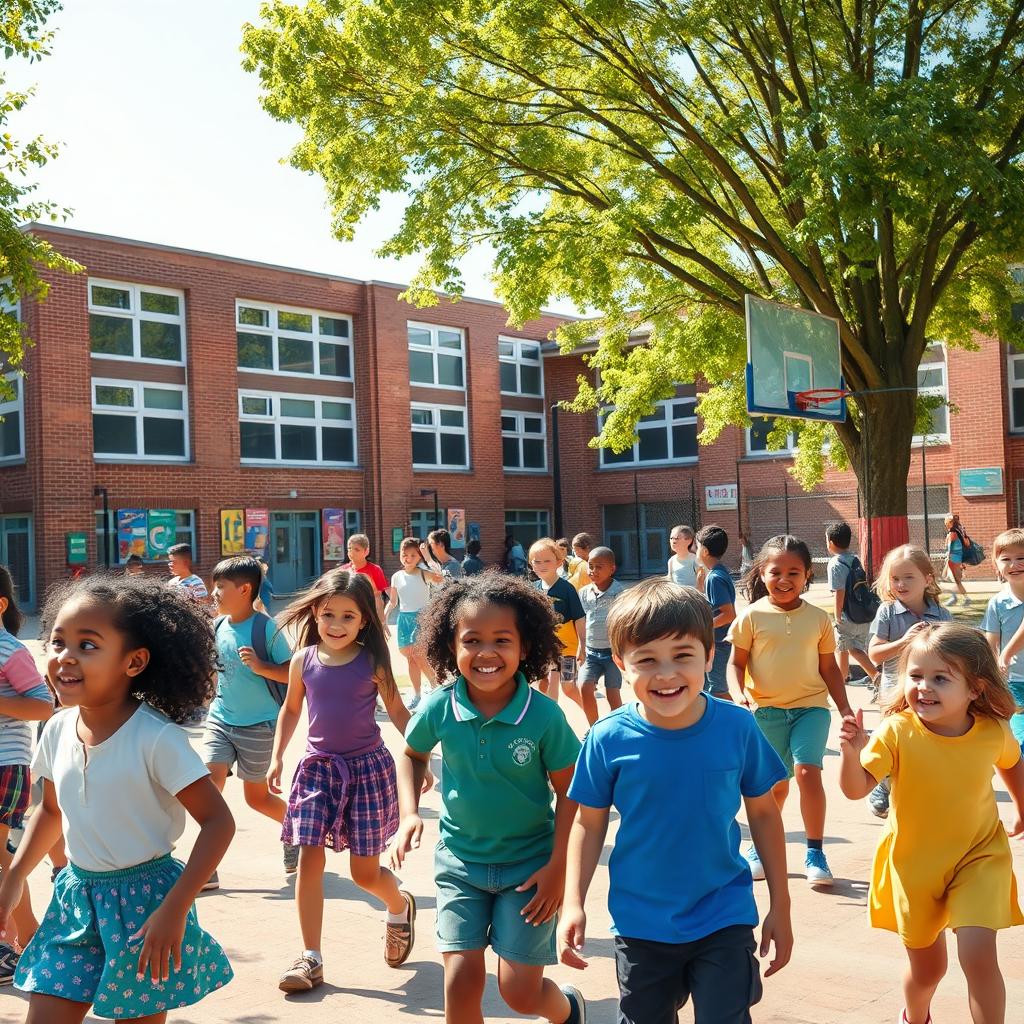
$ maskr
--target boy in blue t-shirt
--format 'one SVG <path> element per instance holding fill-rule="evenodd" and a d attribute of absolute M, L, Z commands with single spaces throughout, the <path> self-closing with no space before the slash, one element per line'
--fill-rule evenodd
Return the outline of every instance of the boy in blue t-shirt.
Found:
<path fill-rule="evenodd" d="M 726 640 L 730 624 L 736 619 L 735 602 L 736 595 L 735 586 L 729 573 L 720 562 L 728 547 L 729 539 L 725 531 L 717 525 L 707 525 L 696 534 L 697 549 L 696 556 L 698 562 L 705 567 L 704 593 L 712 609 L 714 633 L 714 657 L 706 678 L 705 689 L 714 696 L 731 701 L 726 673 L 731 651 L 731 644 Z"/>
<path fill-rule="evenodd" d="M 746 710 L 702 692 L 713 653 L 712 616 L 707 604 L 687 589 L 664 579 L 650 579 L 623 593 L 610 613 L 608 629 L 613 655 L 638 699 L 596 722 L 585 741 L 568 794 L 581 805 L 569 840 L 564 903 L 558 931 L 560 958 L 567 966 L 586 967 L 581 955 L 586 930 L 585 897 L 602 852 L 612 805 L 621 817 L 610 865 L 609 903 L 620 987 L 619 1024 L 669 1022 L 692 995 L 696 1019 L 721 1024 L 749 1024 L 749 1008 L 760 999 L 761 988 L 753 929 L 758 919 L 749 867 L 740 852 L 740 829 L 735 819 L 742 797 L 751 834 L 762 855 L 771 903 L 761 931 L 760 954 L 765 957 L 774 942 L 774 958 L 764 976 L 774 974 L 788 963 L 793 946 L 783 824 L 771 788 L 787 776 L 784 766 Z"/>

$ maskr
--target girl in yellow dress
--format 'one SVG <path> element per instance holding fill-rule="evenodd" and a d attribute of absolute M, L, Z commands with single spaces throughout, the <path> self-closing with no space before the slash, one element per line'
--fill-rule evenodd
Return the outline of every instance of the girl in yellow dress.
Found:
<path fill-rule="evenodd" d="M 849 799 L 860 800 L 884 777 L 891 776 L 891 810 L 874 858 L 869 903 L 871 926 L 898 932 L 910 960 L 904 979 L 905 1008 L 899 1020 L 907 1024 L 930 1024 L 930 1001 L 947 967 L 945 928 L 956 932 L 958 957 L 967 980 L 971 1019 L 976 1024 L 1005 1024 L 1005 988 L 997 961 L 996 930 L 1024 923 L 1019 905 L 1008 836 L 1024 836 L 1024 760 L 1007 722 L 1016 705 L 983 634 L 955 622 L 925 626 L 904 649 L 900 663 L 900 686 L 893 689 L 880 726 L 869 739 L 860 712 L 844 718 L 841 730 L 841 789 Z M 999 773 L 1011 796 L 1015 813 L 1012 827 L 1003 827 L 992 786 L 993 767 Z"/>

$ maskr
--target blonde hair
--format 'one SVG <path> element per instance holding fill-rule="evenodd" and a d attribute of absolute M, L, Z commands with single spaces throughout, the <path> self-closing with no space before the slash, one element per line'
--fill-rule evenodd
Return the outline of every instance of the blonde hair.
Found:
<path fill-rule="evenodd" d="M 535 553 L 541 551 L 546 550 L 551 551 L 556 559 L 560 562 L 564 560 L 564 554 L 562 550 L 554 539 L 549 537 L 541 537 L 530 546 L 528 554 L 528 560 L 532 562 Z"/>
<path fill-rule="evenodd" d="M 998 558 L 1000 554 L 1008 548 L 1013 547 L 1024 548 L 1024 529 L 1018 528 L 1012 528 L 1002 532 L 996 536 L 993 542 L 993 561 Z"/>
<path fill-rule="evenodd" d="M 941 589 L 936 579 L 935 568 L 927 553 L 921 548 L 911 545 L 902 545 L 891 550 L 886 554 L 874 583 L 874 588 L 881 600 L 889 602 L 900 600 L 892 588 L 891 581 L 892 571 L 896 563 L 909 560 L 926 578 L 925 595 L 926 603 L 938 603 L 941 595 Z M 931 576 L 930 582 L 926 581 Z"/>
<path fill-rule="evenodd" d="M 1009 719 L 1019 709 L 985 636 L 977 629 L 959 623 L 945 622 L 926 626 L 903 650 L 899 664 L 899 675 L 902 683 L 912 653 L 917 650 L 929 650 L 964 675 L 970 688 L 979 692 L 969 705 L 971 713 L 997 719 Z M 891 715 L 909 709 L 903 685 L 894 688 L 883 709 L 883 715 Z"/>

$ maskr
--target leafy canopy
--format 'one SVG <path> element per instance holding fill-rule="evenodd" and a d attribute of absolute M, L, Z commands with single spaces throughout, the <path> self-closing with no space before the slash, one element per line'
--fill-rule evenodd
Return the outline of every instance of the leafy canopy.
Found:
<path fill-rule="evenodd" d="M 728 424 L 745 424 L 743 296 L 747 291 L 839 318 L 846 380 L 853 390 L 912 387 L 929 337 L 968 347 L 975 331 L 1017 337 L 1007 313 L 1018 290 L 1007 272 L 1024 236 L 1021 156 L 1024 134 L 1024 0 L 692 0 L 316 0 L 301 6 L 273 0 L 262 8 L 262 23 L 244 30 L 245 67 L 259 74 L 266 110 L 305 129 L 290 161 L 326 181 L 336 235 L 346 239 L 387 192 L 410 196 L 402 225 L 383 251 L 390 255 L 423 254 L 423 264 L 409 295 L 423 305 L 434 301 L 433 289 L 460 294 L 459 260 L 481 242 L 496 250 L 496 286 L 515 323 L 527 320 L 555 297 L 604 313 L 598 323 L 600 386 L 581 377 L 575 409 L 615 402 L 600 442 L 619 450 L 632 443 L 635 421 L 681 382 L 703 376 L 712 386 L 700 403 L 706 442 Z M 840 428 L 798 423 L 802 436 L 796 473 L 807 485 L 820 478 L 825 460 L 859 463 L 860 412 Z M 559 330 L 562 345 L 570 349 L 596 330 L 593 320 Z M 913 396 L 892 443 L 909 448 L 914 425 Z M 645 345 L 626 343 L 640 325 L 651 332 Z M 776 442 L 794 425 L 779 423 Z"/>

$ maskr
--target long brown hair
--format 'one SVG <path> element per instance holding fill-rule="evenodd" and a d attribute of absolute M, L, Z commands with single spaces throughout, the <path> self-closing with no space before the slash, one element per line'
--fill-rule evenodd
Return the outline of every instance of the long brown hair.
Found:
<path fill-rule="evenodd" d="M 389 649 L 377 609 L 376 596 L 371 582 L 365 575 L 337 567 L 325 573 L 308 589 L 299 595 L 285 610 L 278 619 L 279 630 L 294 629 L 300 647 L 319 645 L 321 640 L 316 617 L 323 605 L 333 597 L 345 595 L 355 603 L 365 623 L 356 640 L 369 654 L 375 673 L 383 673 L 383 683 L 377 686 L 386 702 L 398 692 L 391 665 Z"/>

